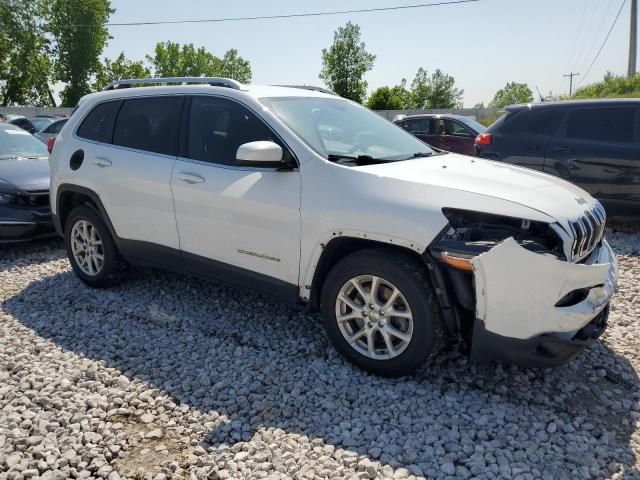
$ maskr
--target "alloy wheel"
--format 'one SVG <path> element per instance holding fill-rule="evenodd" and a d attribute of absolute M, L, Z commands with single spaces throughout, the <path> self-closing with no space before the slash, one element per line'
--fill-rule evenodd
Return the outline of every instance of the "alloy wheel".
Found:
<path fill-rule="evenodd" d="M 372 275 L 363 275 L 352 278 L 343 285 L 338 294 L 335 307 L 336 320 L 343 336 L 350 346 L 361 354 L 376 360 L 387 360 L 398 356 L 406 349 L 411 341 L 413 333 L 413 316 L 408 303 L 398 288 L 388 281 L 380 277 Z"/>
<path fill-rule="evenodd" d="M 101 272 L 104 264 L 104 251 L 102 241 L 96 228 L 90 222 L 81 219 L 74 224 L 71 233 L 71 249 L 73 257 L 77 265 L 84 274 L 91 276 L 96 276 Z"/>

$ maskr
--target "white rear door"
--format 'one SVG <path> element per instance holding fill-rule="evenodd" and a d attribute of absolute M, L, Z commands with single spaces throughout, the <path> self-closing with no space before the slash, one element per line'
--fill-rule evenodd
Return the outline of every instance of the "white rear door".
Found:
<path fill-rule="evenodd" d="M 78 131 L 78 136 L 91 141 L 83 141 L 84 159 L 81 167 L 82 177 L 100 198 L 119 238 L 156 244 L 179 250 L 179 245 L 171 187 L 171 176 L 176 157 L 181 112 L 184 96 L 138 98 L 106 102 L 95 107 L 83 121 Z"/>

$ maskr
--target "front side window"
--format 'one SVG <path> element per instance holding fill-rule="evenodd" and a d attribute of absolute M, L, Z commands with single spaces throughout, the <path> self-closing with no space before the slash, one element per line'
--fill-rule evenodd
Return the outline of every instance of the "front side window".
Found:
<path fill-rule="evenodd" d="M 177 146 L 178 128 L 184 97 L 151 97 L 149 98 L 137 98 L 125 100 L 118 115 L 113 136 L 113 144 L 145 151 L 169 155 L 177 155 Z"/>
<path fill-rule="evenodd" d="M 78 136 L 85 139 L 105 143 L 111 143 L 115 119 L 122 101 L 111 101 L 98 104 L 91 111 L 82 122 L 77 132 Z"/>
<path fill-rule="evenodd" d="M 567 122 L 567 129 L 566 136 L 570 138 L 595 141 L 629 143 L 633 142 L 635 126 L 635 108 L 631 107 L 617 108 L 609 107 L 611 108 L 591 108 L 577 109 L 570 112 Z"/>
<path fill-rule="evenodd" d="M 201 97 L 193 97 L 189 114 L 187 147 L 186 152 L 187 158 L 226 165 L 236 165 L 236 151 L 242 144 L 257 141 L 270 141 L 280 144 L 271 130 L 252 112 L 236 102 L 222 98 L 203 96 Z"/>
<path fill-rule="evenodd" d="M 320 97 L 275 97 L 260 99 L 262 103 L 302 140 L 311 148 L 326 159 L 331 159 L 335 156 L 348 156 L 352 157 L 367 156 L 379 161 L 389 161 L 404 160 L 418 156 L 427 156 L 435 153 L 428 146 L 406 131 L 367 109 L 345 99 Z"/>

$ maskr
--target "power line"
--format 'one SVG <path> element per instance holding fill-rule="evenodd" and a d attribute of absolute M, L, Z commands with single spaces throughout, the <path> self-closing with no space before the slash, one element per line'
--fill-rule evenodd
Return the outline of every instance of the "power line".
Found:
<path fill-rule="evenodd" d="M 625 5 L 627 0 L 623 0 L 619 10 L 601 46 L 583 77 L 578 86 L 582 84 L 588 75 L 603 49 L 607 42 L 616 24 Z"/>
<path fill-rule="evenodd" d="M 598 5 L 591 9 L 591 14 L 589 17 L 589 21 L 586 27 L 585 32 L 584 38 L 581 43 L 575 58 L 577 64 L 572 65 L 572 69 L 578 69 L 582 64 L 587 62 L 589 57 L 589 52 L 584 50 L 588 42 L 591 37 L 592 30 L 595 25 L 595 20 L 597 19 L 599 7 L 599 3 Z"/>
<path fill-rule="evenodd" d="M 584 23 L 585 15 L 587 10 L 588 0 L 584 0 L 584 6 L 582 12 L 578 29 L 575 36 L 571 51 L 566 66 L 564 70 L 568 70 L 574 55 L 578 40 L 582 32 L 582 28 Z"/>
<path fill-rule="evenodd" d="M 387 11 L 412 9 L 450 5 L 474 3 L 482 0 L 450 0 L 437 2 L 385 7 L 334 11 L 314 12 L 259 16 L 237 17 L 198 19 L 155 21 L 127 22 L 115 23 L 108 23 L 105 25 L 109 27 L 132 26 L 156 25 L 177 24 L 212 23 L 246 21 L 275 19 L 281 19 L 307 17 L 312 17 L 359 13 L 366 13 Z M 69 27 L 87 27 L 91 25 L 79 24 L 77 25 L 66 25 Z"/>
<path fill-rule="evenodd" d="M 600 22 L 598 27 L 595 33 L 592 38 L 591 44 L 587 50 L 583 62 L 577 66 L 584 69 L 596 46 L 597 42 L 600 37 L 606 19 L 610 10 L 612 5 L 614 4 L 614 0 L 610 0 L 603 11 L 600 17 Z"/>

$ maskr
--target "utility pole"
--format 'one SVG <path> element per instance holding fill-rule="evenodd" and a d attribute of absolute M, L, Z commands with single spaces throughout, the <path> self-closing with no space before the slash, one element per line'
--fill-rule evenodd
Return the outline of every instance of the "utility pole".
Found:
<path fill-rule="evenodd" d="M 565 77 L 569 77 L 570 79 L 570 85 L 569 98 L 573 97 L 572 96 L 573 90 L 573 78 L 574 76 L 578 76 L 581 74 L 579 73 L 574 73 L 572 72 L 569 74 L 562 75 Z"/>
<path fill-rule="evenodd" d="M 635 77 L 636 73 L 637 45 L 637 0 L 632 0 L 631 5 L 629 45 L 628 74 L 628 78 L 632 78 Z"/>

